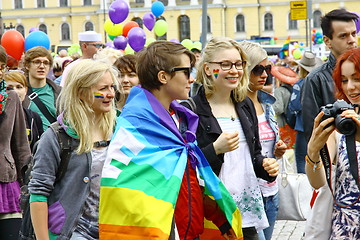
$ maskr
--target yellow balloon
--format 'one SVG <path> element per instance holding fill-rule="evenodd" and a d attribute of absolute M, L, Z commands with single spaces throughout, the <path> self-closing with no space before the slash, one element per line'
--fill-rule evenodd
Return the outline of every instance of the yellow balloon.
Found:
<path fill-rule="evenodd" d="M 157 40 L 151 37 L 147 38 L 146 41 L 145 46 L 147 46 L 153 42 Z"/>
<path fill-rule="evenodd" d="M 188 39 L 184 39 L 181 43 L 183 46 L 190 50 L 193 48 L 193 44 L 192 40 Z"/>
<path fill-rule="evenodd" d="M 122 34 L 123 30 L 123 26 L 120 24 L 115 24 L 109 19 L 107 19 L 104 24 L 104 29 L 106 32 L 107 33 L 112 36 L 118 36 Z"/>
<path fill-rule="evenodd" d="M 300 59 L 302 55 L 301 51 L 299 50 L 301 49 L 295 49 L 293 52 L 293 57 L 296 59 Z"/>
<path fill-rule="evenodd" d="M 134 54 L 135 52 L 128 44 L 127 47 L 125 49 L 125 54 Z"/>
<path fill-rule="evenodd" d="M 158 22 L 157 20 L 154 27 L 154 31 L 157 36 L 162 36 L 167 33 L 168 27 L 168 25 L 166 21 L 162 20 L 158 20 Z"/>

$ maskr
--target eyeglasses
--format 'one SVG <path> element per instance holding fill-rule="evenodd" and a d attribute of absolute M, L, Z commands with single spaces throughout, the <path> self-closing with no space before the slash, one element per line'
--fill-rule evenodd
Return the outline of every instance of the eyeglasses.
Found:
<path fill-rule="evenodd" d="M 35 67 L 40 67 L 41 64 L 45 65 L 43 66 L 45 67 L 49 67 L 50 65 L 50 61 L 44 61 L 36 60 L 31 62 L 33 63 Z"/>
<path fill-rule="evenodd" d="M 8 69 L 9 68 L 5 65 L 2 65 L 1 67 L 0 65 L 0 69 L 3 73 L 7 71 Z"/>
<path fill-rule="evenodd" d="M 184 71 L 185 74 L 188 80 L 190 78 L 190 74 L 192 69 L 191 67 L 178 67 L 176 68 L 172 68 L 170 72 L 183 71 Z"/>
<path fill-rule="evenodd" d="M 246 61 L 238 61 L 234 63 L 233 63 L 229 61 L 224 61 L 222 62 L 208 62 L 210 63 L 219 64 L 221 69 L 224 71 L 228 71 L 232 69 L 233 66 L 235 66 L 236 70 L 243 70 L 243 69 L 246 65 Z"/>
<path fill-rule="evenodd" d="M 270 75 L 271 71 L 272 66 L 270 65 L 262 66 L 264 65 L 256 65 L 252 70 L 253 74 L 256 76 L 261 76 L 263 73 L 265 69 L 265 71 L 268 75 L 269 73 Z"/>
<path fill-rule="evenodd" d="M 91 45 L 97 48 L 105 48 L 105 45 L 103 44 L 98 44 L 90 43 L 86 43 L 86 45 Z"/>

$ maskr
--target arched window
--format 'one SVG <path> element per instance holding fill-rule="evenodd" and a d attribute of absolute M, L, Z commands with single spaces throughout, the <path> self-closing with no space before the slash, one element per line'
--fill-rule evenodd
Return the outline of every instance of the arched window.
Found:
<path fill-rule="evenodd" d="M 17 25 L 16 28 L 17 31 L 20 32 L 25 38 L 25 30 L 23 25 Z"/>
<path fill-rule="evenodd" d="M 86 22 L 85 25 L 85 31 L 94 31 L 94 26 L 92 22 Z"/>
<path fill-rule="evenodd" d="M 239 13 L 236 17 L 236 32 L 245 32 L 245 20 L 244 15 L 240 14 Z"/>
<path fill-rule="evenodd" d="M 264 30 L 267 31 L 273 31 L 273 15 L 270 13 L 266 13 L 264 17 Z"/>
<path fill-rule="evenodd" d="M 70 33 L 69 24 L 67 23 L 63 23 L 61 26 L 61 39 L 64 40 L 70 40 Z"/>
<path fill-rule="evenodd" d="M 37 0 L 37 7 L 40 8 L 45 8 L 45 1 L 43 0 Z"/>
<path fill-rule="evenodd" d="M 67 7 L 68 5 L 68 0 L 60 0 L 60 7 Z"/>
<path fill-rule="evenodd" d="M 291 13 L 289 13 L 288 18 L 289 26 L 289 30 L 297 30 L 298 28 L 297 24 L 297 20 L 291 20 Z"/>
<path fill-rule="evenodd" d="M 164 4 L 164 6 L 167 6 L 168 4 L 168 0 L 158 0 Z"/>
<path fill-rule="evenodd" d="M 319 28 L 321 27 L 321 23 L 320 21 L 321 17 L 321 13 L 320 10 L 315 10 L 313 13 L 313 27 L 315 28 Z"/>
<path fill-rule="evenodd" d="M 91 6 L 92 5 L 91 0 L 84 0 L 84 1 L 83 5 L 86 6 Z"/>
<path fill-rule="evenodd" d="M 211 20 L 209 16 L 207 16 L 207 33 L 211 33 Z"/>
<path fill-rule="evenodd" d="M 179 34 L 179 40 L 181 41 L 185 39 L 190 39 L 190 18 L 186 15 L 182 15 L 178 17 Z"/>
<path fill-rule="evenodd" d="M 140 28 L 143 28 L 143 23 L 142 19 L 138 17 L 135 17 L 130 20 L 136 22 L 137 22 Z"/>
<path fill-rule="evenodd" d="M 40 24 L 39 26 L 39 30 L 42 31 L 47 34 L 47 26 L 44 24 Z"/>
<path fill-rule="evenodd" d="M 22 9 L 23 7 L 22 0 L 15 0 L 15 4 L 14 5 L 15 9 Z"/>
<path fill-rule="evenodd" d="M 167 40 L 167 33 L 166 33 L 162 36 L 158 36 L 155 34 L 156 41 L 157 40 Z M 156 22 L 158 20 L 162 20 L 166 21 L 165 17 L 161 16 L 157 18 L 156 17 Z"/>

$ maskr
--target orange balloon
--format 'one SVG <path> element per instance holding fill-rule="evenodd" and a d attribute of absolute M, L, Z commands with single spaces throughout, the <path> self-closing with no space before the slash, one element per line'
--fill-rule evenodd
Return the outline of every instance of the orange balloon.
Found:
<path fill-rule="evenodd" d="M 134 21 L 129 21 L 131 22 L 127 22 L 123 27 L 123 31 L 122 35 L 125 37 L 127 37 L 128 33 L 131 29 L 135 27 L 139 27 L 138 23 Z"/>
<path fill-rule="evenodd" d="M 21 33 L 15 30 L 7 30 L 3 35 L 1 39 L 1 44 L 4 48 L 5 49 L 7 54 L 11 56 L 17 60 L 20 60 L 22 55 L 24 51 L 24 44 L 25 40 Z"/>

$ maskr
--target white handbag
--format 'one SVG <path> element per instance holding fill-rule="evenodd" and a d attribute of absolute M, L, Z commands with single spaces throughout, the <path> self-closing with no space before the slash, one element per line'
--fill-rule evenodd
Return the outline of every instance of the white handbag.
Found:
<path fill-rule="evenodd" d="M 280 166 L 281 166 L 280 174 L 277 179 L 279 191 L 279 209 L 278 213 L 277 220 L 289 220 L 304 221 L 306 220 L 311 209 L 310 206 L 310 202 L 312 195 L 312 188 L 305 173 L 295 173 L 292 171 L 290 171 L 290 164 L 288 161 L 287 157 L 283 156 Z"/>

